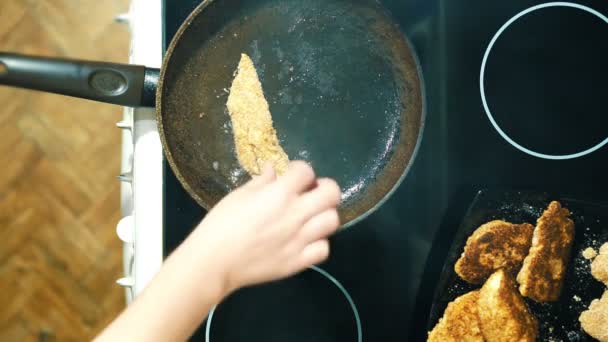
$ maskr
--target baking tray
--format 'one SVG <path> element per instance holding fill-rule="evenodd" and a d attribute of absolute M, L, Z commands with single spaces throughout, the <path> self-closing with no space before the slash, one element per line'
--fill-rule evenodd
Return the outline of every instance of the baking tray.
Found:
<path fill-rule="evenodd" d="M 446 257 L 433 299 L 429 316 L 427 330 L 430 331 L 442 316 L 447 304 L 459 296 L 480 287 L 480 285 L 471 285 L 460 279 L 454 270 L 454 265 L 463 251 L 467 238 L 482 224 L 495 219 L 500 219 L 514 223 L 528 222 L 534 225 L 551 200 L 556 200 L 572 212 L 572 218 L 575 223 L 575 238 L 562 292 L 558 302 L 541 304 L 525 299 L 532 312 L 539 319 L 539 332 L 538 341 L 595 341 L 581 329 L 578 317 L 589 305 L 592 300 L 600 297 L 606 287 L 591 276 L 590 269 L 590 261 L 583 258 L 581 252 L 589 246 L 597 250 L 603 242 L 608 242 L 608 205 L 589 202 L 564 196 L 557 196 L 546 193 L 523 191 L 481 190 L 476 195 L 466 214 L 454 236 L 452 244 Z"/>

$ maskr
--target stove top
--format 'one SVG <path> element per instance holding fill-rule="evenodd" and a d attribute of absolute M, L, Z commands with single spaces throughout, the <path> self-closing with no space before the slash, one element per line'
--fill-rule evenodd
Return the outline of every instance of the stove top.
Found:
<path fill-rule="evenodd" d="M 443 233 L 455 230 L 478 190 L 485 188 L 533 189 L 572 196 L 598 202 L 607 202 L 608 178 L 602 176 L 608 165 L 608 118 L 602 105 L 608 90 L 608 40 L 608 3 L 603 1 L 559 2 L 541 5 L 539 1 L 494 2 L 465 0 L 458 1 L 384 0 L 384 4 L 412 42 L 420 60 L 425 84 L 427 116 L 421 148 L 410 172 L 392 197 L 377 211 L 363 221 L 332 238 L 332 257 L 318 271 L 310 270 L 292 279 L 241 291 L 220 305 L 214 313 L 209 329 L 209 340 L 230 341 L 253 340 L 275 341 L 359 341 L 359 323 L 363 341 L 391 341 L 424 340 L 426 322 L 437 280 L 451 241 Z M 165 161 L 164 166 L 164 250 L 167 255 L 180 243 L 206 213 L 183 190 Z M 165 48 L 181 23 L 199 1 L 164 1 L 164 44 Z M 192 339 L 205 340 L 206 323 Z"/>

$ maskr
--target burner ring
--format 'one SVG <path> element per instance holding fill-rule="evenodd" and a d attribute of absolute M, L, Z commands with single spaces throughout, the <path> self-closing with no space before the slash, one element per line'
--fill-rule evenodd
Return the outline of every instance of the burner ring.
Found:
<path fill-rule="evenodd" d="M 540 4 L 526 9 L 520 12 L 507 21 L 495 34 L 487 47 L 482 61 L 480 75 L 479 83 L 482 103 L 488 118 L 492 125 L 501 136 L 505 140 L 514 147 L 527 154 L 541 159 L 562 160 L 573 159 L 587 155 L 598 150 L 608 143 L 608 137 L 596 145 L 582 151 L 576 153 L 559 155 L 540 153 L 527 148 L 519 144 L 509 137 L 500 127 L 494 118 L 492 114 L 486 99 L 485 88 L 485 71 L 488 58 L 493 47 L 498 39 L 507 28 L 525 15 L 538 10 L 551 7 L 566 7 L 581 10 L 591 14 L 599 18 L 608 25 L 608 17 L 597 11 L 589 7 L 580 4 L 569 2 L 547 2 L 549 3 Z"/>
<path fill-rule="evenodd" d="M 328 280 L 337 287 L 347 300 L 349 305 L 352 309 L 356 324 L 357 328 L 357 342 L 362 342 L 362 326 L 358 310 L 352 298 L 346 289 L 338 280 L 322 269 L 316 266 L 312 266 L 308 269 L 315 271 L 321 275 Z M 207 342 L 211 342 L 210 332 L 211 328 L 212 322 L 213 317 L 218 305 L 216 305 L 210 310 L 207 321 L 205 332 L 205 339 Z"/>

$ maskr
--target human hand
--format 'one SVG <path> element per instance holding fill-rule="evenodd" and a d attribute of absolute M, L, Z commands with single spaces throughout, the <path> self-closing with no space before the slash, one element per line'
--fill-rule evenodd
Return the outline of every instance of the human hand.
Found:
<path fill-rule="evenodd" d="M 317 179 L 311 167 L 303 161 L 291 162 L 287 172 L 277 179 L 272 167 L 266 166 L 262 174 L 228 195 L 213 208 L 188 239 L 200 250 L 200 258 L 210 258 L 218 268 L 218 272 L 222 277 L 226 294 L 241 287 L 287 277 L 325 260 L 329 254 L 329 244 L 327 238 L 337 230 L 340 224 L 337 209 L 340 199 L 340 189 L 334 180 L 326 179 Z"/>
<path fill-rule="evenodd" d="M 129 340 L 155 341 L 186 340 L 199 325 L 209 310 L 231 292 L 242 287 L 289 276 L 326 259 L 329 254 L 328 236 L 335 232 L 340 225 L 336 207 L 340 201 L 340 189 L 334 181 L 327 179 L 317 179 L 312 169 L 305 162 L 293 162 L 286 173 L 278 179 L 270 165 L 265 168 L 263 174 L 233 192 L 220 201 L 188 238 L 165 261 L 161 269 L 142 294 L 109 326 L 95 339 L 100 341 Z"/>

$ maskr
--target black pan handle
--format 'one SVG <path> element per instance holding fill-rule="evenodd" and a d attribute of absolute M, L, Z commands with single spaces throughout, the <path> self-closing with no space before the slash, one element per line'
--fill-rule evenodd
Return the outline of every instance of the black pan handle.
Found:
<path fill-rule="evenodd" d="M 159 70 L 137 65 L 120 64 L 63 59 L 28 56 L 16 54 L 0 53 L 0 85 L 4 85 L 37 90 L 93 100 L 133 107 L 155 107 L 155 96 L 159 75 Z"/>

